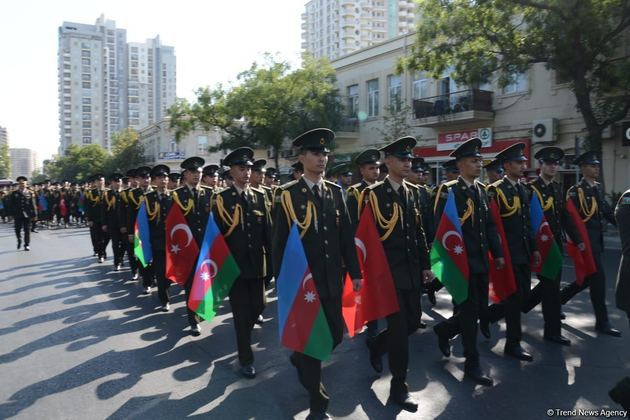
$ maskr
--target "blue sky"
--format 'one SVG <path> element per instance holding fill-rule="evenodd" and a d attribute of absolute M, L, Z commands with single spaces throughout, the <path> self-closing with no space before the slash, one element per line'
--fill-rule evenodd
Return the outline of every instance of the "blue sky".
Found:
<path fill-rule="evenodd" d="M 178 75 L 177 96 L 192 99 L 194 88 L 233 81 L 238 73 L 248 68 L 253 61 L 260 60 L 264 52 L 277 53 L 279 57 L 298 65 L 301 42 L 301 16 L 306 0 L 182 0 L 178 1 L 116 0 L 103 1 L 75 0 L 22 0 L 3 3 L 0 22 L 0 126 L 8 128 L 10 147 L 25 147 L 37 150 L 40 161 L 56 153 L 58 145 L 57 48 L 57 29 L 65 21 L 93 24 L 102 13 L 108 18 L 116 21 L 117 27 L 127 29 L 127 41 L 142 42 L 159 34 L 163 43 L 175 47 Z"/>

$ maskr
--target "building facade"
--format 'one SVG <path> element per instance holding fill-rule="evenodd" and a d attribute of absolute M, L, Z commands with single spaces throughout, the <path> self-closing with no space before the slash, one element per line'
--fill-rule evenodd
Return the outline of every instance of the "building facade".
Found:
<path fill-rule="evenodd" d="M 6 128 L 1 126 L 0 127 L 0 147 L 9 145 L 8 138 L 8 132 Z"/>
<path fill-rule="evenodd" d="M 24 148 L 13 148 L 9 149 L 11 164 L 11 179 L 15 180 L 19 176 L 25 176 L 30 179 L 33 171 L 37 169 L 37 154 L 35 150 Z"/>
<path fill-rule="evenodd" d="M 162 46 L 159 37 L 141 43 L 127 44 L 126 29 L 116 28 L 116 22 L 100 16 L 94 25 L 66 22 L 59 28 L 58 69 L 59 102 L 60 154 L 70 145 L 99 144 L 110 151 L 112 135 L 128 127 L 138 129 L 160 119 L 165 109 L 175 102 L 176 67 L 173 47 Z"/>
<path fill-rule="evenodd" d="M 338 151 L 343 154 L 354 153 L 369 147 L 380 147 L 386 143 L 386 122 L 393 114 L 402 113 L 406 116 L 405 131 L 419 139 L 414 153 L 430 163 L 434 182 L 443 178 L 440 164 L 449 159 L 448 154 L 462 142 L 476 135 L 482 139 L 484 159 L 492 159 L 501 149 L 518 142 L 525 142 L 530 167 L 536 168 L 537 164 L 532 160 L 536 151 L 545 146 L 552 145 L 563 148 L 567 156 L 558 179 L 567 187 L 576 181 L 576 168 L 571 163 L 574 156 L 584 151 L 582 145 L 586 132 L 584 122 L 577 110 L 575 98 L 568 85 L 557 79 L 554 72 L 545 68 L 544 64 L 536 64 L 525 73 L 517 76 L 512 84 L 500 89 L 495 81 L 482 86 L 458 86 L 445 71 L 440 79 L 433 79 L 422 73 L 395 74 L 397 60 L 409 53 L 415 34 L 408 34 L 353 53 L 331 62 L 336 71 L 338 87 L 344 98 L 348 124 L 353 130 L 346 129 L 337 135 Z M 604 132 L 603 153 L 604 181 L 608 192 L 623 192 L 630 182 L 629 147 L 623 145 L 620 125 Z"/>
<path fill-rule="evenodd" d="M 333 60 L 350 53 L 382 42 L 413 30 L 415 19 L 415 5 L 413 0 L 311 0 L 305 6 L 305 11 L 302 15 L 302 49 L 310 53 L 317 58 L 326 57 Z"/>

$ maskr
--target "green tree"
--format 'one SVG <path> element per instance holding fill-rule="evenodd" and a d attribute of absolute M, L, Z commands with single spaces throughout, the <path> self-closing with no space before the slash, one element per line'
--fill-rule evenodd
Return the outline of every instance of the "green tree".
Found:
<path fill-rule="evenodd" d="M 66 150 L 66 154 L 49 165 L 49 174 L 51 178 L 58 180 L 83 180 L 88 176 L 97 172 L 102 172 L 109 157 L 107 151 L 100 145 L 93 144 L 80 147 L 76 145 L 70 145 Z"/>
<path fill-rule="evenodd" d="M 227 88 L 219 84 L 214 89 L 206 88 L 197 89 L 196 100 L 193 104 L 181 99 L 169 110 L 171 125 L 175 130 L 177 140 L 195 128 L 209 129 L 218 127 L 225 133 L 220 144 L 211 150 L 225 150 L 243 146 L 270 148 L 276 151 L 280 150 L 285 139 L 293 137 L 304 131 L 321 126 L 325 126 L 333 129 L 337 128 L 341 120 L 342 107 L 338 92 L 334 85 L 334 71 L 327 60 L 316 60 L 305 55 L 301 69 L 292 71 L 287 63 L 267 55 L 264 65 L 255 63 L 247 70 L 237 75 L 238 85 Z M 278 152 L 274 163 L 278 166 Z"/>
<path fill-rule="evenodd" d="M 44 182 L 47 178 L 47 176 L 37 170 L 34 170 L 31 175 L 31 177 L 29 181 L 31 184 L 36 183 Z"/>
<path fill-rule="evenodd" d="M 0 178 L 9 178 L 11 175 L 11 165 L 9 149 L 8 145 L 2 145 L 0 148 Z"/>
<path fill-rule="evenodd" d="M 630 59 L 621 46 L 630 23 L 630 0 L 419 0 L 419 14 L 422 18 L 418 24 L 416 38 L 411 54 L 400 62 L 399 69 L 427 71 L 437 78 L 450 66 L 455 66 L 452 76 L 456 81 L 474 86 L 489 80 L 492 75 L 498 75 L 500 86 L 505 86 L 519 73 L 526 71 L 532 64 L 541 63 L 554 70 L 560 80 L 566 80 L 575 96 L 578 109 L 584 120 L 588 134 L 587 141 L 591 149 L 601 151 L 602 130 L 626 117 L 630 108 Z"/>
<path fill-rule="evenodd" d="M 112 136 L 112 155 L 109 157 L 104 165 L 104 170 L 109 173 L 117 171 L 122 172 L 140 166 L 144 161 L 144 148 L 139 139 L 137 131 L 127 128 Z"/>

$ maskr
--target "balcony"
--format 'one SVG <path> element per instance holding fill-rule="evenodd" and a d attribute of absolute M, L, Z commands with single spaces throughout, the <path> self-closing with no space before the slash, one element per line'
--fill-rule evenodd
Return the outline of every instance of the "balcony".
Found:
<path fill-rule="evenodd" d="M 449 125 L 453 123 L 466 123 L 478 121 L 489 121 L 494 119 L 494 113 L 492 107 L 492 92 L 475 89 L 456 91 L 449 94 L 413 100 L 413 110 L 416 120 L 416 125 L 420 127 L 437 127 Z"/>

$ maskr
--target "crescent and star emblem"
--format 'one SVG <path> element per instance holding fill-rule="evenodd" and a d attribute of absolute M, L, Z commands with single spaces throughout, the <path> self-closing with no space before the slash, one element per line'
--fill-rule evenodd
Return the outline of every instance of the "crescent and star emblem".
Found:
<path fill-rule="evenodd" d="M 456 231 L 451 230 L 446 232 L 442 239 L 442 245 L 446 251 L 451 252 L 449 251 L 453 251 L 456 255 L 458 255 L 462 254 L 464 250 L 463 247 L 463 239 L 461 235 Z M 456 236 L 458 238 L 458 242 L 452 250 L 447 247 L 446 243 L 447 239 L 452 236 Z"/>
<path fill-rule="evenodd" d="M 317 296 L 316 295 L 313 291 L 310 290 L 306 292 L 304 296 L 304 300 L 308 303 L 312 303 L 316 300 Z M 304 278 L 302 282 L 302 287 L 305 291 L 305 286 L 308 281 L 313 279 L 312 274 L 309 272 Z"/>
<path fill-rule="evenodd" d="M 201 262 L 200 268 L 203 269 L 204 266 L 208 266 L 208 270 L 207 272 L 202 270 L 201 278 L 203 281 L 207 281 L 214 278 L 218 272 L 218 268 L 216 263 L 212 260 L 210 259 L 206 259 Z"/>
<path fill-rule="evenodd" d="M 192 241 L 193 237 L 190 228 L 187 224 L 180 224 L 175 225 L 171 230 L 170 235 L 171 240 L 172 240 L 176 232 L 180 230 L 186 233 L 187 238 L 187 242 L 184 248 L 188 247 Z M 170 252 L 176 254 L 181 250 L 179 244 L 172 244 L 171 247 Z"/>
<path fill-rule="evenodd" d="M 362 256 L 363 263 L 365 263 L 367 258 L 367 251 L 364 242 L 360 239 L 355 237 L 355 246 L 360 249 Z"/>

